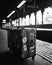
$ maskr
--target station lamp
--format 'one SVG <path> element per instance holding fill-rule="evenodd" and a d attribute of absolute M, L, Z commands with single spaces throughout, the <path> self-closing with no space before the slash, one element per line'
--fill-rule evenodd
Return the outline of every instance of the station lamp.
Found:
<path fill-rule="evenodd" d="M 24 4 L 26 3 L 26 0 L 24 0 L 16 7 L 19 8 Z"/>
<path fill-rule="evenodd" d="M 15 13 L 15 10 L 14 10 L 6 17 L 8 18 L 13 14 Z"/>
<path fill-rule="evenodd" d="M 2 28 L 5 28 L 6 20 L 7 19 L 3 19 L 2 22 Z"/>
<path fill-rule="evenodd" d="M 3 19 L 2 23 L 6 23 L 6 19 Z"/>

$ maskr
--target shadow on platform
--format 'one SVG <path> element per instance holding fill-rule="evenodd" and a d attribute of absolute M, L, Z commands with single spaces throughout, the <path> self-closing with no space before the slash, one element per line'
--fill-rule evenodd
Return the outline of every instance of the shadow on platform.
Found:
<path fill-rule="evenodd" d="M 18 57 L 13 54 L 9 53 L 11 52 L 8 52 L 4 53 L 0 53 L 0 65 L 32 65 L 33 63 L 32 59 L 31 61 L 27 60 L 24 60 Z M 29 63 L 30 62 L 32 63 Z"/>

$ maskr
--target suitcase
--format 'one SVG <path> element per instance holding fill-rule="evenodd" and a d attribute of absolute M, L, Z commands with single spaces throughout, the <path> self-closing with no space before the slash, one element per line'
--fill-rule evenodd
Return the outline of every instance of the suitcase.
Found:
<path fill-rule="evenodd" d="M 8 31 L 8 46 L 11 52 L 12 50 L 12 53 L 16 53 L 15 54 L 20 56 L 22 58 L 27 58 L 32 57 L 33 60 L 35 55 L 36 57 L 36 30 L 32 28 L 26 28 L 24 29 L 20 29 L 12 30 L 12 29 Z"/>
<path fill-rule="evenodd" d="M 26 58 L 31 57 L 32 57 L 33 60 L 35 55 L 36 57 L 36 30 L 32 28 L 27 28 L 23 30 L 22 33 L 22 41 L 23 47 L 22 56 Z"/>

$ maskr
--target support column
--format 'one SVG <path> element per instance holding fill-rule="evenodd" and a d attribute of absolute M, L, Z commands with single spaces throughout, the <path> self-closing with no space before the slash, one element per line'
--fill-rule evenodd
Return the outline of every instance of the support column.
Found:
<path fill-rule="evenodd" d="M 34 3 L 35 9 L 34 8 L 35 16 L 35 29 L 36 27 L 36 3 Z M 35 2 L 35 1 L 34 0 L 34 2 Z"/>
<path fill-rule="evenodd" d="M 26 14 L 25 7 L 24 5 L 23 12 L 23 16 L 25 19 L 25 12 Z M 26 22 L 24 20 L 25 24 L 24 26 L 26 26 Z"/>
<path fill-rule="evenodd" d="M 43 13 L 44 9 L 41 10 L 42 14 L 42 26 L 43 24 Z"/>

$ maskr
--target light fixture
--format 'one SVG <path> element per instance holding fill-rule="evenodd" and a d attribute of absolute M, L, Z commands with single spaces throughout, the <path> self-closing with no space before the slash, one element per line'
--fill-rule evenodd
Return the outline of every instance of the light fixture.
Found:
<path fill-rule="evenodd" d="M 8 18 L 13 14 L 15 13 L 15 10 L 14 10 L 6 17 Z"/>
<path fill-rule="evenodd" d="M 2 23 L 6 23 L 6 21 L 7 20 L 3 19 Z"/>
<path fill-rule="evenodd" d="M 23 0 L 17 7 L 18 8 L 20 8 L 26 1 L 27 0 Z"/>

